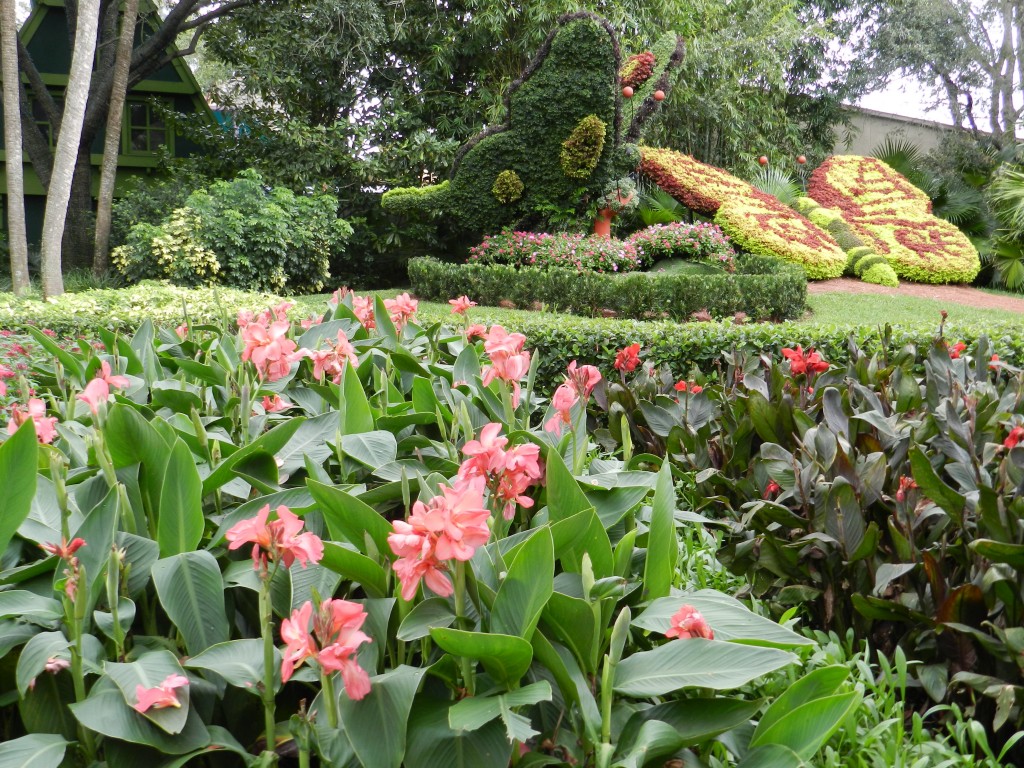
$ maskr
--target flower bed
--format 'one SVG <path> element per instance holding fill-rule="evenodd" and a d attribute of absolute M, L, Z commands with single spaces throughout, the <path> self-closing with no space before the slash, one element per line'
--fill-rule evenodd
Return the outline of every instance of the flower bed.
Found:
<path fill-rule="evenodd" d="M 653 225 L 637 231 L 627 238 L 627 242 L 635 247 L 644 262 L 648 264 L 667 259 L 682 259 L 701 262 L 719 267 L 728 272 L 734 272 L 736 252 L 729 243 L 729 239 L 716 224 L 705 222 L 691 224 L 680 222 Z"/>
<path fill-rule="evenodd" d="M 499 234 L 486 236 L 480 244 L 470 249 L 470 263 L 489 265 L 499 264 L 540 269 L 554 268 L 601 273 L 618 273 L 634 271 L 649 263 L 642 252 L 631 242 L 602 237 L 576 234 L 549 234 L 506 230 Z"/>
<path fill-rule="evenodd" d="M 425 299 L 440 299 L 454 292 L 474 296 L 481 304 L 502 305 L 507 302 L 519 307 L 532 307 L 538 303 L 552 310 L 593 316 L 606 311 L 630 318 L 688 320 L 693 313 L 704 310 L 717 317 L 727 317 L 741 311 L 752 319 L 779 320 L 801 316 L 806 308 L 806 280 L 802 269 L 773 258 L 747 256 L 736 260 L 736 273 L 719 275 L 640 273 L 616 275 L 552 268 L 546 269 L 475 263 L 456 265 L 427 258 L 415 259 L 408 264 L 412 290 Z"/>

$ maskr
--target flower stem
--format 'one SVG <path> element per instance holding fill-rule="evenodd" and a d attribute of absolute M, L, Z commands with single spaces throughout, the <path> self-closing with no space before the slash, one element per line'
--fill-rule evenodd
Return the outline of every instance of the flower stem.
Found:
<path fill-rule="evenodd" d="M 326 703 L 326 708 L 328 724 L 331 729 L 336 729 L 339 723 L 339 719 L 336 694 L 334 686 L 333 675 L 321 670 L 322 695 L 321 697 Z"/>
<path fill-rule="evenodd" d="M 73 642 L 70 648 L 72 677 L 76 702 L 80 703 L 85 701 L 87 695 L 85 681 L 82 652 L 83 622 L 88 600 L 88 590 L 85 569 L 82 565 L 79 577 L 80 585 L 74 600 L 65 599 L 65 612 L 70 621 Z M 89 765 L 96 760 L 96 751 L 92 731 L 79 723 L 79 738 L 85 750 Z"/>
<path fill-rule="evenodd" d="M 267 750 L 273 753 L 274 749 L 276 724 L 275 707 L 275 678 L 273 620 L 273 614 L 270 596 L 270 578 L 264 570 L 259 595 L 259 606 L 262 636 L 264 647 L 264 669 L 262 697 L 263 701 Z"/>
<path fill-rule="evenodd" d="M 466 564 L 462 561 L 456 561 L 454 594 L 456 618 L 457 625 L 462 629 L 466 616 L 465 609 L 466 587 Z M 460 660 L 460 666 L 464 685 L 469 696 L 474 695 L 475 682 L 472 660 L 464 656 Z"/>

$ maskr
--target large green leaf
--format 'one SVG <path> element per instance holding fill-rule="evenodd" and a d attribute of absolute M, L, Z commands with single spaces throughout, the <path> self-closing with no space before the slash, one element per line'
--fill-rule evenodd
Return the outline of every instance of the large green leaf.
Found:
<path fill-rule="evenodd" d="M 649 720 L 642 723 L 629 742 L 620 739 L 618 752 L 613 764 L 614 768 L 642 768 L 650 761 L 673 753 L 683 745 L 684 741 L 676 729 L 668 724 L 657 720 Z"/>
<path fill-rule="evenodd" d="M 491 629 L 497 633 L 517 636 L 529 640 L 536 626 L 542 611 L 552 594 L 555 562 L 552 535 L 549 527 L 542 527 L 518 548 L 518 552 L 498 590 L 491 612 Z"/>
<path fill-rule="evenodd" d="M 33 422 L 30 418 L 13 435 L 0 445 L 0 488 L 3 488 L 3 513 L 0 517 L 0 552 L 4 551 L 18 529 L 28 516 L 32 507 L 32 501 L 36 492 L 37 477 L 36 468 L 39 448 Z"/>
<path fill-rule="evenodd" d="M 374 470 L 396 460 L 398 451 L 396 438 L 391 432 L 383 431 L 367 431 L 356 434 L 348 434 L 341 437 L 342 450 L 345 455 Z"/>
<path fill-rule="evenodd" d="M 556 450 L 549 450 L 547 455 L 546 470 L 547 504 L 550 521 L 559 521 L 581 511 L 594 508 Z"/>
<path fill-rule="evenodd" d="M 803 759 L 810 759 L 830 738 L 859 704 L 862 697 L 860 693 L 855 691 L 815 699 L 791 710 L 764 731 L 758 728 L 750 747 L 764 746 L 773 744 L 785 746 L 795 752 Z"/>
<path fill-rule="evenodd" d="M 475 731 L 499 716 L 505 725 L 507 736 L 510 742 L 516 741 L 524 743 L 539 733 L 531 728 L 530 720 L 511 710 L 515 707 L 533 705 L 543 701 L 550 701 L 552 697 L 552 688 L 546 680 L 514 690 L 508 693 L 494 696 L 468 697 L 453 705 L 449 710 L 449 724 L 453 731 Z"/>
<path fill-rule="evenodd" d="M 678 553 L 678 542 L 675 530 L 674 516 L 675 508 L 675 492 L 670 463 L 665 461 L 659 471 L 652 508 L 644 572 L 644 598 L 651 600 L 667 596 L 671 587 L 675 572 Z"/>
<path fill-rule="evenodd" d="M 957 521 L 961 521 L 966 501 L 964 497 L 942 481 L 932 466 L 927 454 L 918 446 L 912 445 L 909 450 L 909 456 L 914 480 L 925 495 Z"/>
<path fill-rule="evenodd" d="M 85 701 L 69 705 L 73 714 L 84 727 L 111 738 L 149 746 L 169 755 L 181 755 L 206 746 L 210 741 L 210 736 L 195 708 L 189 707 L 185 726 L 181 732 L 173 736 L 166 733 L 130 707 L 114 681 L 108 675 L 97 680 Z"/>
<path fill-rule="evenodd" d="M 696 745 L 721 733 L 748 722 L 762 706 L 763 699 L 708 698 L 687 698 L 663 703 L 639 711 L 630 717 L 619 738 L 620 744 L 630 744 L 644 722 L 655 720 L 669 724 L 680 737 L 684 746 Z"/>
<path fill-rule="evenodd" d="M 215 673 L 232 685 L 248 691 L 256 696 L 261 696 L 259 687 L 263 682 L 263 640 L 255 638 L 224 642 L 210 647 L 201 653 L 185 660 L 182 665 L 190 669 L 198 669 Z M 279 674 L 281 658 L 280 652 L 274 647 L 275 691 L 281 686 Z"/>
<path fill-rule="evenodd" d="M 716 590 L 706 589 L 692 593 L 656 600 L 631 622 L 633 626 L 663 635 L 671 627 L 671 617 L 684 605 L 691 605 L 700 612 L 714 632 L 716 640 L 741 642 L 754 645 L 765 645 L 783 648 L 813 645 L 813 641 L 749 610 L 740 601 Z"/>
<path fill-rule="evenodd" d="M 665 695 L 683 688 L 705 688 L 713 690 L 726 690 L 739 687 L 767 673 L 796 662 L 795 655 L 780 650 L 698 638 L 673 640 L 652 650 L 634 654 L 622 660 L 616 667 L 614 689 L 619 694 L 640 698 Z"/>
<path fill-rule="evenodd" d="M 0 768 L 58 768 L 63 761 L 66 748 L 69 743 L 61 735 L 37 733 L 0 743 Z"/>
<path fill-rule="evenodd" d="M 251 443 L 237 450 L 219 464 L 202 483 L 202 496 L 210 494 L 231 480 L 235 475 L 236 466 L 243 463 L 253 455 L 259 453 L 275 454 L 284 447 L 306 419 L 300 416 L 296 416 L 285 421 L 272 429 Z"/>
<path fill-rule="evenodd" d="M 216 559 L 208 552 L 200 550 L 177 555 L 159 560 L 152 566 L 152 577 L 162 606 L 184 639 L 189 655 L 195 655 L 214 645 L 228 640 L 230 633 L 224 601 L 224 585 Z"/>
<path fill-rule="evenodd" d="M 735 768 L 805 768 L 806 764 L 798 755 L 786 746 L 777 744 L 759 746 L 749 751 Z"/>
<path fill-rule="evenodd" d="M 36 677 L 41 674 L 50 658 L 59 657 L 69 661 L 69 642 L 62 632 L 42 632 L 30 638 L 23 648 L 18 660 L 16 671 L 16 681 L 18 691 L 23 697 L 34 683 Z"/>
<path fill-rule="evenodd" d="M 160 686 L 171 675 L 185 675 L 175 656 L 166 650 L 144 653 L 132 663 L 121 663 L 107 662 L 105 666 L 106 673 L 117 685 L 129 706 L 134 706 L 138 699 L 137 688 L 150 689 Z M 145 718 L 167 733 L 173 735 L 179 734 L 185 726 L 190 706 L 190 686 L 182 686 L 174 691 L 181 707 L 172 707 L 152 708 L 142 713 Z"/>
<path fill-rule="evenodd" d="M 118 495 L 116 488 L 110 488 L 106 495 L 87 515 L 81 524 L 73 531 L 72 536 L 82 538 L 86 543 L 75 553 L 85 570 L 89 586 L 90 605 L 94 605 L 97 598 L 103 589 L 106 568 L 108 564 L 119 518 Z M 62 578 L 63 568 L 58 568 L 54 579 Z"/>
<path fill-rule="evenodd" d="M 797 707 L 820 698 L 834 695 L 849 676 L 849 668 L 839 665 L 832 665 L 812 671 L 787 688 L 785 692 L 777 698 L 762 716 L 752 739 L 752 745 L 766 742 L 758 737 Z"/>
<path fill-rule="evenodd" d="M 383 598 L 387 593 L 387 575 L 379 563 L 357 551 L 350 545 L 324 542 L 324 553 L 319 565 L 349 580 L 361 584 L 370 597 Z"/>
<path fill-rule="evenodd" d="M 66 350 L 37 328 L 30 325 L 25 328 L 45 351 L 60 361 L 67 373 L 75 376 L 79 385 L 84 387 L 87 383 L 85 376 L 85 370 L 80 359 L 70 352 Z"/>
<path fill-rule="evenodd" d="M 411 756 L 415 755 L 415 762 L 408 763 L 419 768 L 479 768 L 508 765 L 513 745 L 507 740 L 502 723 L 496 719 L 476 730 L 456 732 L 448 724 L 449 702 L 432 700 L 422 697 L 417 700 L 410 719 L 406 751 Z"/>
<path fill-rule="evenodd" d="M 308 488 L 323 514 L 332 538 L 347 540 L 363 553 L 365 548 L 365 536 L 369 535 L 378 551 L 382 553 L 390 552 L 387 541 L 388 536 L 392 531 L 392 526 L 381 514 L 355 496 L 344 490 L 307 479 Z"/>
<path fill-rule="evenodd" d="M 371 692 L 362 701 L 353 701 L 346 696 L 342 696 L 339 703 L 339 715 L 346 734 L 361 765 L 383 768 L 399 768 L 406 754 L 406 733 L 409 716 L 416 693 L 426 669 L 402 666 L 371 679 Z"/>
<path fill-rule="evenodd" d="M 989 539 L 977 539 L 969 544 L 972 550 L 989 561 L 1008 564 L 1018 570 L 1024 570 L 1024 545 L 996 541 Z"/>
<path fill-rule="evenodd" d="M 372 411 L 367 397 L 356 370 L 352 365 L 346 365 L 342 376 L 341 389 L 340 415 L 342 434 L 347 435 L 373 431 L 375 426 Z"/>
<path fill-rule="evenodd" d="M 285 475 L 291 475 L 303 467 L 307 455 L 314 464 L 320 465 L 333 454 L 330 444 L 336 437 L 339 426 L 337 413 L 331 411 L 304 422 L 285 445 L 277 454 L 276 458 L 280 463 L 280 472 Z"/>
<path fill-rule="evenodd" d="M 535 631 L 532 641 L 536 661 L 548 670 L 558 685 L 564 699 L 577 705 L 582 715 L 586 734 L 592 741 L 596 741 L 601 727 L 601 715 L 588 680 L 570 651 L 562 645 L 550 642 L 541 631 Z"/>
<path fill-rule="evenodd" d="M 202 538 L 205 522 L 202 506 L 203 484 L 191 452 L 186 443 L 179 438 L 171 449 L 165 476 L 169 480 L 164 485 L 160 498 L 159 514 L 157 526 L 157 537 L 161 555 L 165 557 L 195 550 Z"/>
<path fill-rule="evenodd" d="M 0 619 L 14 618 L 48 622 L 57 620 L 64 616 L 63 607 L 59 601 L 24 590 L 10 590 L 0 592 Z"/>
<path fill-rule="evenodd" d="M 466 657 L 480 661 L 486 671 L 499 682 L 509 687 L 517 685 L 530 666 L 533 655 L 533 649 L 529 642 L 519 637 L 508 635 L 475 632 L 444 628 L 435 628 L 430 631 L 431 638 L 444 650 L 456 656 Z"/>
<path fill-rule="evenodd" d="M 598 639 L 596 635 L 596 619 L 591 605 L 582 599 L 555 592 L 550 595 L 542 614 L 545 630 L 549 636 L 553 636 L 566 645 L 573 653 L 582 668 L 589 674 L 595 674 L 597 670 Z"/>
<path fill-rule="evenodd" d="M 453 611 L 449 600 L 437 597 L 433 597 L 419 602 L 404 618 L 397 632 L 397 639 L 407 642 L 420 639 L 429 635 L 431 629 L 437 627 L 446 628 L 452 625 L 457 617 Z"/>

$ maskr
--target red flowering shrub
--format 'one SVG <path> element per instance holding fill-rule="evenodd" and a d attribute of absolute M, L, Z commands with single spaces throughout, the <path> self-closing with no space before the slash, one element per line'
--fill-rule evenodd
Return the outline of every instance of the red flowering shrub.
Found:
<path fill-rule="evenodd" d="M 644 147 L 640 170 L 659 186 L 690 209 L 706 215 L 715 215 L 715 221 L 737 246 L 748 252 L 777 257 L 804 266 L 809 279 L 827 279 L 841 275 L 846 265 L 846 255 L 829 234 L 778 200 L 720 169 L 701 163 L 686 155 L 670 150 Z"/>
<path fill-rule="evenodd" d="M 926 195 L 888 165 L 877 159 L 857 156 L 833 156 L 811 173 L 808 195 L 824 207 L 838 210 L 857 237 L 886 258 L 899 277 L 913 281 L 933 283 L 971 282 L 980 269 L 980 260 L 976 249 L 957 227 L 932 215 L 930 201 Z"/>
<path fill-rule="evenodd" d="M 646 51 L 642 53 L 631 55 L 620 70 L 620 81 L 622 86 L 635 88 L 648 80 L 652 74 L 656 60 L 655 56 L 652 52 Z"/>
<path fill-rule="evenodd" d="M 575 234 L 554 234 L 510 231 L 506 230 L 497 235 L 486 236 L 480 244 L 470 249 L 469 263 L 492 264 L 505 264 L 520 267 L 550 268 L 554 267 L 603 273 L 610 272 L 614 273 L 634 271 L 643 266 L 643 256 L 631 242 L 608 238 Z"/>

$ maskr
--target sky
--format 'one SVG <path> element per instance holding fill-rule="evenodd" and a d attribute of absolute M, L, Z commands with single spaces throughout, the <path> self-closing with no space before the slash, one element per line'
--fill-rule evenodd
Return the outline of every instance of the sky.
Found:
<path fill-rule="evenodd" d="M 858 100 L 857 104 L 868 109 L 948 124 L 953 123 L 947 106 L 943 105 L 936 108 L 930 108 L 931 96 L 921 84 L 908 78 L 894 78 L 886 88 L 871 93 Z"/>

